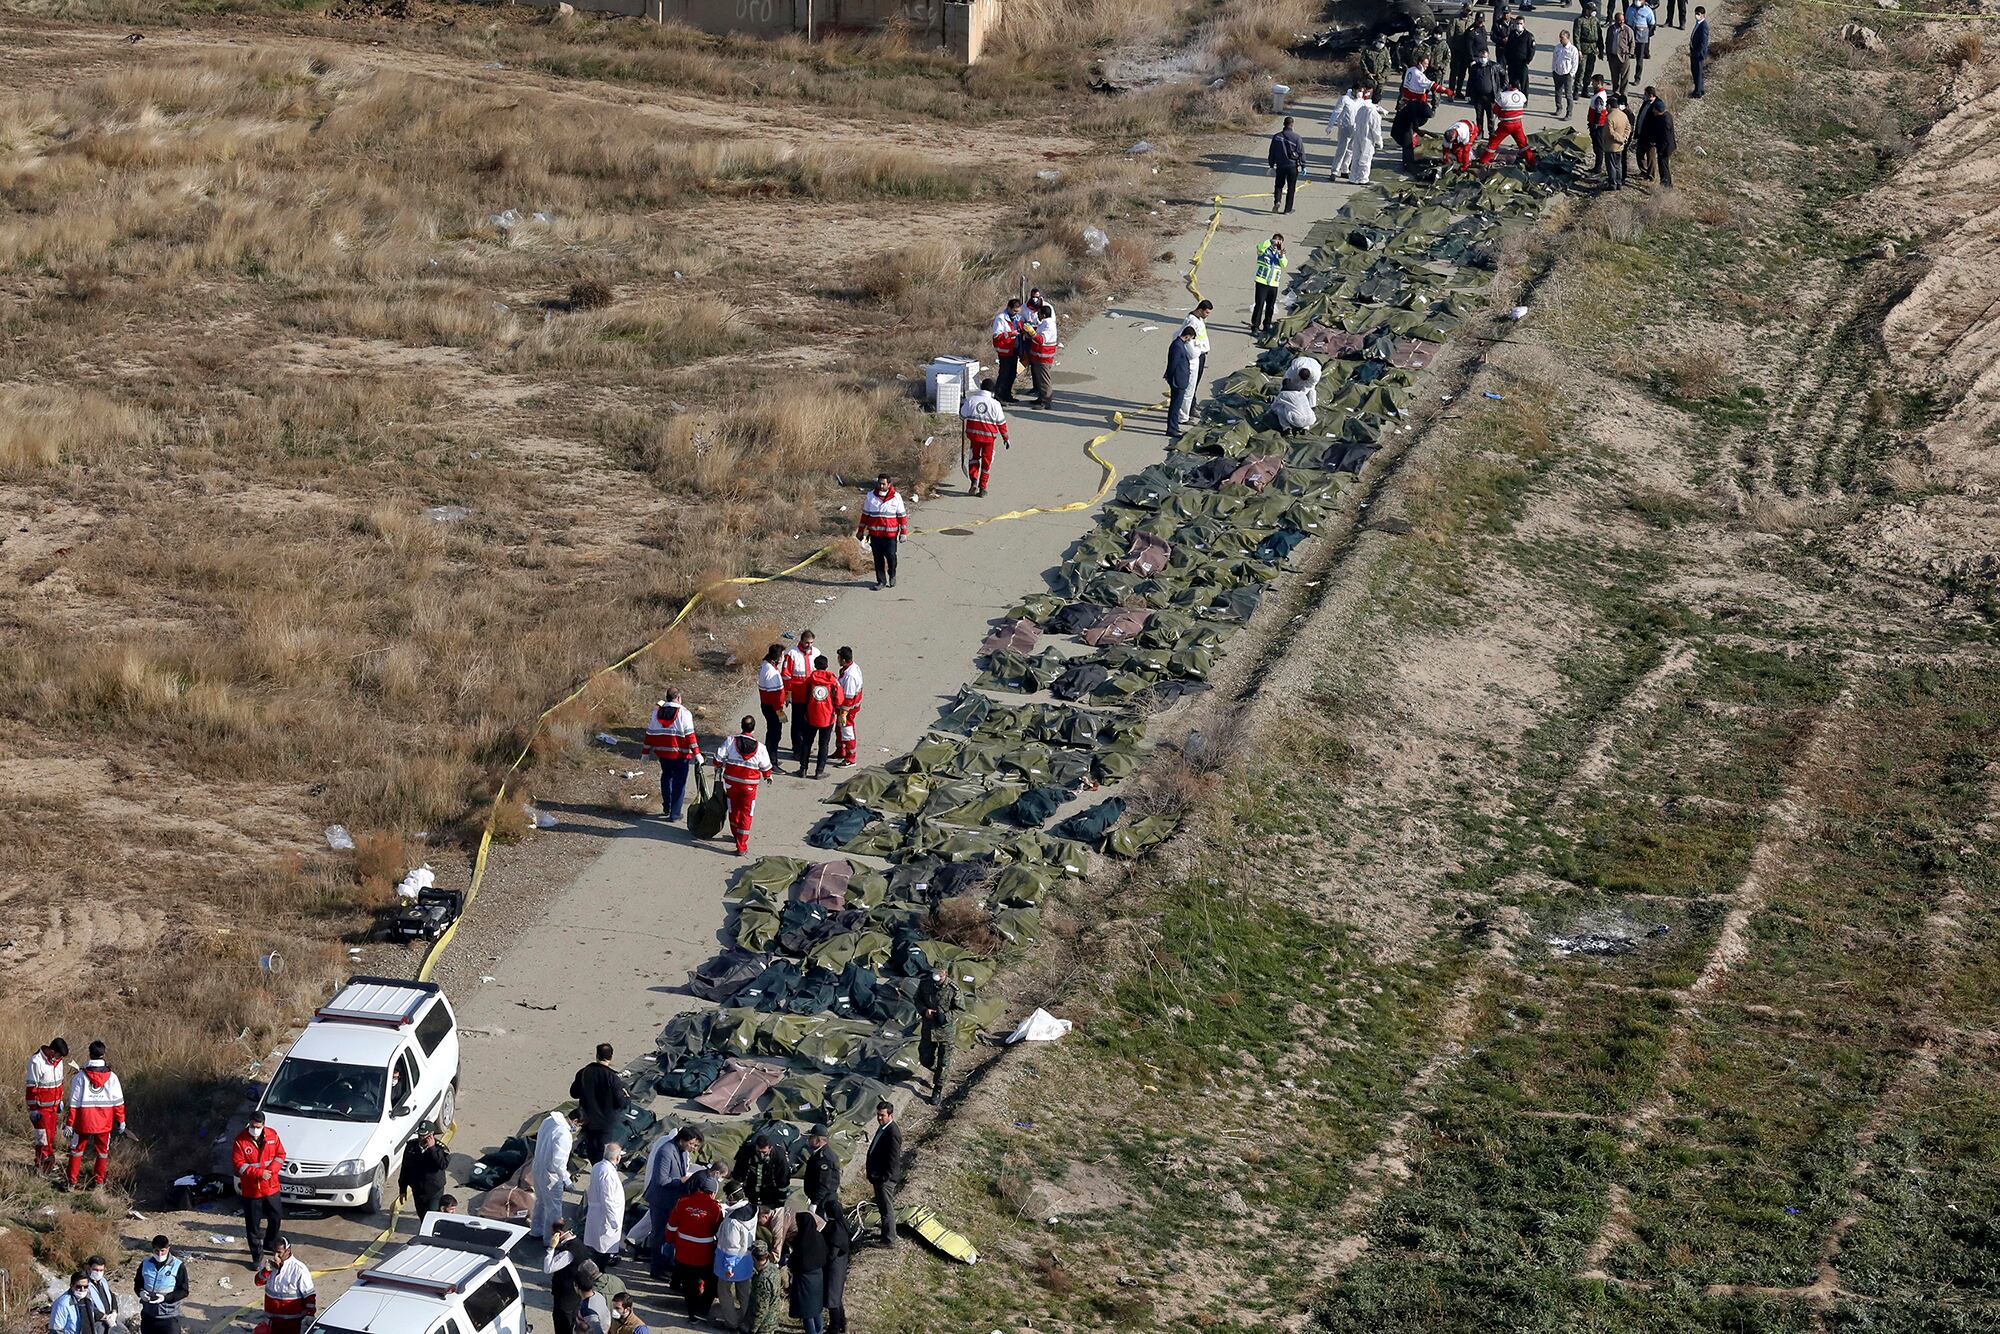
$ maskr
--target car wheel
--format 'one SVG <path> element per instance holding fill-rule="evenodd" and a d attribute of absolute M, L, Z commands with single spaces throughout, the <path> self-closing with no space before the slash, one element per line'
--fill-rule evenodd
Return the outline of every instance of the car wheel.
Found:
<path fill-rule="evenodd" d="M 380 1213 L 387 1205 L 387 1191 L 388 1165 L 385 1160 L 376 1170 L 370 1183 L 368 1194 L 364 1203 L 364 1210 L 369 1213 Z"/>
<path fill-rule="evenodd" d="M 441 1136 L 449 1132 L 455 1122 L 455 1086 L 448 1086 L 442 1097 L 437 1118 L 437 1132 Z"/>

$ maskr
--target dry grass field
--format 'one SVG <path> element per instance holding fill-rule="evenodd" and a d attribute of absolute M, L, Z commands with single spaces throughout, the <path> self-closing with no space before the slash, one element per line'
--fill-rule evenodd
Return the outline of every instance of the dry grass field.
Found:
<path fill-rule="evenodd" d="M 847 525 L 853 487 L 878 467 L 933 481 L 910 379 L 929 355 L 981 347 L 986 315 L 1028 268 L 1054 297 L 1099 300 L 1141 275 L 1159 247 L 1149 206 L 1183 183 L 1203 133 L 1239 121 L 1311 6 L 1017 3 L 990 62 L 968 71 L 895 41 L 760 44 L 658 27 L 423 0 L 393 21 L 365 7 L 85 1 L 0 6 L 0 337 L 0 821 L 4 1050 L 25 1049 L 51 1025 L 111 1041 L 142 1111 L 248 1065 L 335 971 L 410 856 L 452 865 L 499 771 L 548 700 L 656 633 L 689 594 L 718 576 L 777 566 Z M 566 713 L 534 761 L 552 765 L 671 676 L 729 670 L 730 647 L 771 633 L 717 613 Z M 1088 90 L 1090 61 L 1120 44 L 1168 35 L 1199 50 L 1209 78 L 1112 99 Z M 355 832 L 359 854 L 329 854 L 321 830 L 338 822 Z M 1118 238 L 1099 256 L 1082 242 L 1089 223 Z M 271 982 L 254 961 L 276 947 L 288 966 Z M 1142 135 L 1166 150 L 1147 158 L 1121 152 Z"/>

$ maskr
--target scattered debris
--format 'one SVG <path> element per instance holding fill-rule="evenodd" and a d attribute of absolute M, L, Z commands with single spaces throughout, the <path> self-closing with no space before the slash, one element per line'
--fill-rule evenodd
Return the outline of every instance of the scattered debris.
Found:
<path fill-rule="evenodd" d="M 1883 47 L 1883 43 L 1877 33 L 1871 28 L 1855 23 L 1848 23 L 1843 26 L 1840 33 L 1841 37 L 1855 47 L 1870 52 L 1879 52 Z"/>
<path fill-rule="evenodd" d="M 1054 169 L 1043 169 L 1035 173 L 1036 179 L 1048 182 L 1053 182 L 1061 179 L 1062 172 Z"/>
<path fill-rule="evenodd" d="M 1636 922 L 1613 911 L 1583 914 L 1565 933 L 1545 936 L 1545 943 L 1558 955 L 1592 957 L 1617 957 L 1635 952 L 1645 940 L 1667 935 L 1671 929 L 1670 925 Z"/>
<path fill-rule="evenodd" d="M 534 828 L 541 829 L 547 829 L 554 828 L 559 822 L 554 815 L 543 811 L 531 804 L 527 804 L 523 807 L 525 813 Z"/>
<path fill-rule="evenodd" d="M 1147 154 L 1154 151 L 1154 145 L 1145 140 L 1141 140 L 1124 150 L 1128 154 Z"/>
<path fill-rule="evenodd" d="M 1094 256 L 1103 255 L 1108 248 L 1109 242 L 1108 234 L 1102 229 L 1094 225 L 1087 225 L 1082 232 L 1082 237 L 1088 253 Z"/>
<path fill-rule="evenodd" d="M 355 851 L 356 845 L 351 835 L 344 825 L 337 824 L 327 827 L 324 832 L 327 845 L 331 851 Z"/>
<path fill-rule="evenodd" d="M 469 517 L 470 509 L 464 505 L 449 504 L 426 507 L 422 512 L 424 516 L 434 522 L 441 523 L 456 522 Z"/>
<path fill-rule="evenodd" d="M 596 743 L 615 749 L 622 745 L 620 738 L 608 733 L 600 731 L 593 736 Z"/>

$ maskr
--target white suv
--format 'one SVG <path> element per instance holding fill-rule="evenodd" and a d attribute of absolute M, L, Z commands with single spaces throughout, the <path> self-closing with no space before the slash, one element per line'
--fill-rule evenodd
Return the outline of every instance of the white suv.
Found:
<path fill-rule="evenodd" d="M 279 1180 L 284 1199 L 337 1208 L 384 1209 L 400 1193 L 397 1179 L 404 1149 L 422 1121 L 431 1121 L 442 1135 L 454 1121 L 460 1050 L 454 1013 L 436 983 L 355 976 L 316 1015 L 282 1060 L 259 1104 L 287 1151 Z"/>
<path fill-rule="evenodd" d="M 353 1285 L 319 1315 L 313 1329 L 320 1334 L 528 1334 L 519 1272 L 507 1257 L 510 1249 L 529 1233 L 520 1225 L 454 1214 L 434 1213 L 425 1216 L 417 1238 L 360 1273 Z"/>

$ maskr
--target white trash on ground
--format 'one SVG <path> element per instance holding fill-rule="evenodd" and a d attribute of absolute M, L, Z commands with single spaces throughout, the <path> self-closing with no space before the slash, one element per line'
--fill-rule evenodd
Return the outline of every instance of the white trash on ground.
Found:
<path fill-rule="evenodd" d="M 432 868 L 427 863 L 408 872 L 395 887 L 395 893 L 400 899 L 413 900 L 418 898 L 421 890 L 435 884 L 436 876 Z"/>
<path fill-rule="evenodd" d="M 1067 1035 L 1073 1029 L 1072 1021 L 1058 1018 L 1039 1007 L 1020 1023 L 1007 1040 L 1010 1045 L 1024 1041 L 1055 1041 Z"/>
<path fill-rule="evenodd" d="M 324 832 L 327 845 L 331 851 L 354 851 L 356 845 L 351 835 L 344 825 L 327 826 Z"/>
<path fill-rule="evenodd" d="M 1082 234 L 1088 253 L 1094 256 L 1104 254 L 1109 245 L 1109 237 L 1105 231 L 1094 225 L 1084 227 Z"/>

